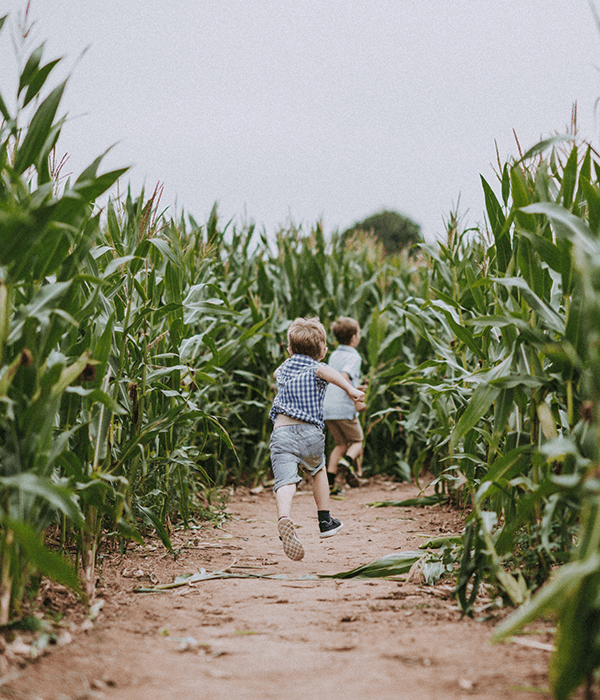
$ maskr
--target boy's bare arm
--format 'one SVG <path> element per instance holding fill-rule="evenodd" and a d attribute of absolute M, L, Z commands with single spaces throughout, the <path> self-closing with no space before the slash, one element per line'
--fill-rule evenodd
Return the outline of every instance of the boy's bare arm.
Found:
<path fill-rule="evenodd" d="M 364 392 L 356 388 L 348 381 L 336 370 L 326 365 L 322 365 L 318 367 L 316 372 L 318 377 L 343 389 L 352 400 L 363 402 L 365 397 Z"/>

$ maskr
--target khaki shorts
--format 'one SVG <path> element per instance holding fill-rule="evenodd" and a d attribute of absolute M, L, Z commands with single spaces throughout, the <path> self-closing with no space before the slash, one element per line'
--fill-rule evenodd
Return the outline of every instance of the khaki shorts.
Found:
<path fill-rule="evenodd" d="M 325 421 L 328 429 L 333 437 L 336 445 L 348 445 L 363 441 L 363 432 L 358 418 L 350 419 L 329 420 Z"/>

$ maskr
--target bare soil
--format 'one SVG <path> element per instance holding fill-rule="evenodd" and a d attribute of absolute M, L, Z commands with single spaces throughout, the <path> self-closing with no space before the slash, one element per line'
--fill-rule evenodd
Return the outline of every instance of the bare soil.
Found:
<path fill-rule="evenodd" d="M 451 597 L 452 580 L 427 587 L 417 571 L 408 580 L 302 579 L 308 575 L 338 573 L 372 561 L 392 552 L 417 549 L 426 537 L 462 531 L 461 514 L 450 506 L 371 508 L 367 503 L 416 497 L 416 486 L 373 480 L 367 486 L 346 490 L 345 497 L 332 501 L 332 513 L 346 524 L 336 537 L 319 539 L 311 490 L 306 487 L 295 496 L 293 516 L 307 554 L 301 562 L 290 561 L 283 553 L 277 536 L 274 497 L 269 489 L 255 494 L 239 488 L 227 505 L 230 517 L 221 529 L 211 525 L 174 534 L 173 543 L 180 554 L 175 558 L 156 542 L 130 547 L 125 557 L 110 553 L 102 559 L 98 595 L 104 606 L 93 622 L 65 591 L 54 588 L 44 603 L 67 610 L 59 642 L 33 661 L 20 656 L 30 640 L 24 632 L 0 653 L 0 697 L 16 700 L 81 700 L 95 697 L 110 700 L 198 699 L 223 700 L 350 700 L 412 698 L 423 700 L 480 698 L 499 700 L 549 697 L 547 673 L 553 631 L 547 622 L 532 626 L 527 634 L 495 646 L 489 642 L 494 626 L 508 613 L 483 598 L 474 619 L 463 617 Z M 138 587 L 170 583 L 181 574 L 227 570 L 244 575 L 272 573 L 283 578 L 234 578 L 206 580 L 151 594 L 134 592 Z"/>

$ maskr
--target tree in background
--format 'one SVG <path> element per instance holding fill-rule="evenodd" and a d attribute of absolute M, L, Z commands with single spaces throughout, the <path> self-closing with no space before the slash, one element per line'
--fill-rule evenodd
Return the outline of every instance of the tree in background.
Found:
<path fill-rule="evenodd" d="M 344 238 L 358 231 L 370 233 L 383 244 L 385 251 L 389 254 L 395 254 L 422 241 L 420 226 L 407 217 L 395 211 L 387 210 L 382 211 L 372 215 L 348 229 L 343 234 Z"/>

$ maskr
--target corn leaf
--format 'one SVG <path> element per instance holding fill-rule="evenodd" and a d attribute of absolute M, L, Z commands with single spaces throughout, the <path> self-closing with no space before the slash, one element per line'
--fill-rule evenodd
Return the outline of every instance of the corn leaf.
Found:
<path fill-rule="evenodd" d="M 20 95 L 24 88 L 31 84 L 31 82 L 37 73 L 42 56 L 45 44 L 43 43 L 35 49 L 29 57 L 21 74 L 19 83 L 18 94 Z"/>
<path fill-rule="evenodd" d="M 145 523 L 154 527 L 159 537 L 166 548 L 170 551 L 172 551 L 172 545 L 168 533 L 161 520 L 154 512 L 151 508 L 144 507 L 138 503 L 136 507 L 140 512 Z"/>
<path fill-rule="evenodd" d="M 67 487 L 56 483 L 49 478 L 30 472 L 24 472 L 16 475 L 0 477 L 0 485 L 6 489 L 40 498 L 53 508 L 63 513 L 75 523 L 81 524 L 83 520 L 82 515 L 72 491 Z"/>
<path fill-rule="evenodd" d="M 389 554 L 368 564 L 360 566 L 348 571 L 341 572 L 334 574 L 319 574 L 319 578 L 338 578 L 342 579 L 353 578 L 377 578 L 392 577 L 408 573 L 417 562 L 423 558 L 424 554 L 420 552 L 408 551 Z"/>
<path fill-rule="evenodd" d="M 15 156 L 14 169 L 17 174 L 21 174 L 36 161 L 46 142 L 51 131 L 54 119 L 66 85 L 66 80 L 50 93 L 46 99 L 41 103 L 32 119 L 23 142 L 19 147 Z"/>
<path fill-rule="evenodd" d="M 450 441 L 451 446 L 455 447 L 461 438 L 465 436 L 468 431 L 475 427 L 486 414 L 500 393 L 500 389 L 489 384 L 481 384 L 475 390 L 466 409 L 459 418 L 452 433 Z"/>
<path fill-rule="evenodd" d="M 548 217 L 556 228 L 557 232 L 570 238 L 580 246 L 584 251 L 590 255 L 598 255 L 599 246 L 592 235 L 589 227 L 581 218 L 577 217 L 569 212 L 561 206 L 552 202 L 543 202 L 528 205 L 523 211 L 534 214 L 542 214 Z"/>
<path fill-rule="evenodd" d="M 518 165 L 542 153 L 549 148 L 549 147 L 559 143 L 563 143 L 566 141 L 574 141 L 574 137 L 567 134 L 557 135 L 541 141 L 529 149 L 518 162 Z"/>
<path fill-rule="evenodd" d="M 30 82 L 24 100 L 24 107 L 28 104 L 37 96 L 44 85 L 49 75 L 54 68 L 60 61 L 62 59 L 56 59 L 46 64 L 39 69 L 36 74 Z"/>
<path fill-rule="evenodd" d="M 495 282 L 504 286 L 518 289 L 533 309 L 550 329 L 562 335 L 565 330 L 565 321 L 563 316 L 562 316 L 538 296 L 531 288 L 523 278 L 516 277 L 494 278 Z"/>
<path fill-rule="evenodd" d="M 422 507 L 436 505 L 446 503 L 448 500 L 448 496 L 437 494 L 435 495 L 422 496 L 415 498 L 401 500 L 379 501 L 368 503 L 367 506 L 376 508 L 393 506 L 396 507 Z"/>
<path fill-rule="evenodd" d="M 542 588 L 529 600 L 512 613 L 496 627 L 492 636 L 492 642 L 498 642 L 517 632 L 531 622 L 546 614 L 560 610 L 565 601 L 572 597 L 585 579 L 600 570 L 600 555 L 596 554 L 586 560 L 572 562 L 562 566 Z"/>
<path fill-rule="evenodd" d="M 58 583 L 66 586 L 79 595 L 84 596 L 81 582 L 73 566 L 65 558 L 45 547 L 39 534 L 25 522 L 5 521 L 4 526 L 12 531 L 16 540 L 23 549 L 31 563 L 39 573 Z"/>

